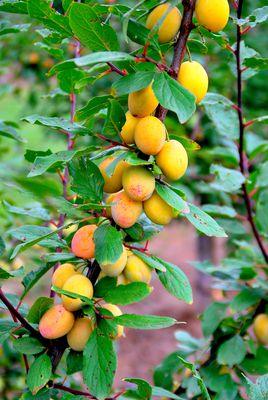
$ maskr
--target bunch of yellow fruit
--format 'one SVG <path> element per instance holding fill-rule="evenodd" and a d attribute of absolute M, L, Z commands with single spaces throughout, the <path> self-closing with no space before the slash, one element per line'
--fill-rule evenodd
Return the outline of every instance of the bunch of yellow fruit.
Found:
<path fill-rule="evenodd" d="M 76 351 L 82 351 L 95 327 L 92 319 L 86 316 L 81 316 L 81 312 L 77 315 L 77 311 L 81 310 L 83 304 L 82 300 L 69 297 L 63 294 L 61 296 L 61 304 L 55 304 L 44 313 L 39 323 L 39 331 L 44 338 L 51 339 L 57 339 L 66 335 L 67 342 L 70 348 Z M 77 270 L 73 264 L 66 263 L 59 266 L 53 274 L 52 279 L 52 284 L 58 288 L 87 298 L 92 300 L 93 294 L 93 286 L 91 282 L 87 277 Z M 121 310 L 116 306 L 112 304 L 105 304 L 101 307 L 110 311 L 114 317 L 122 314 Z M 123 327 L 118 325 L 116 334 L 111 338 L 117 339 L 123 335 Z"/>

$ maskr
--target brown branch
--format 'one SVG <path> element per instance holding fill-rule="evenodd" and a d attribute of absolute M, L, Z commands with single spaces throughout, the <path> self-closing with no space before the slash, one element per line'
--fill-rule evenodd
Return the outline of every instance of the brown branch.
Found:
<path fill-rule="evenodd" d="M 115 72 L 122 76 L 126 76 L 127 74 L 127 72 L 125 71 L 123 71 L 118 68 L 113 64 L 111 62 L 107 62 L 107 65 L 110 67 L 111 71 Z"/>
<path fill-rule="evenodd" d="M 79 395 L 87 397 L 91 399 L 95 399 L 97 398 L 93 396 L 89 393 L 85 392 L 70 388 L 61 384 L 54 383 L 56 384 L 52 384 L 52 387 L 56 389 L 70 393 L 75 395 Z"/>
<path fill-rule="evenodd" d="M 245 176 L 246 171 L 245 164 L 246 156 L 244 150 L 244 143 L 245 125 L 243 122 L 244 117 L 243 106 L 242 78 L 241 57 L 241 40 L 243 32 L 241 31 L 241 27 L 237 24 L 237 44 L 235 52 L 236 61 L 237 77 L 237 102 L 238 104 L 237 111 L 239 122 L 239 164 L 241 173 Z M 262 239 L 254 221 L 253 214 L 250 197 L 245 182 L 242 186 L 243 196 L 247 211 L 247 218 L 248 220 L 255 238 L 263 256 L 268 265 L 268 254 L 262 241 Z M 240 19 L 242 14 L 243 0 L 239 0 L 237 7 L 237 18 Z"/>
<path fill-rule="evenodd" d="M 195 0 L 183 0 L 182 3 L 184 8 L 180 31 L 178 39 L 174 47 L 174 52 L 173 59 L 171 65 L 171 70 L 169 74 L 171 76 L 175 79 L 177 79 L 178 73 L 180 69 L 182 61 L 184 57 L 186 50 L 187 41 L 191 31 L 194 27 L 192 20 L 195 7 Z M 159 105 L 156 111 L 156 117 L 163 121 L 167 114 L 168 110 L 163 107 Z"/>

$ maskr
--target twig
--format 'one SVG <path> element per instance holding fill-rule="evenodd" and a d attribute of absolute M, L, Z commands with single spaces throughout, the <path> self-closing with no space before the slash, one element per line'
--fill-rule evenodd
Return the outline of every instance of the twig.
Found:
<path fill-rule="evenodd" d="M 53 386 L 52 387 L 56 389 L 64 391 L 75 395 L 79 395 L 87 397 L 91 399 L 95 399 L 97 398 L 93 396 L 89 393 L 85 392 L 70 388 L 66 386 L 59 384 L 55 383 L 51 385 Z"/>
<path fill-rule="evenodd" d="M 195 0 L 183 0 L 182 2 L 184 9 L 183 16 L 181 24 L 179 36 L 177 42 L 175 43 L 174 50 L 173 60 L 172 60 L 170 76 L 177 80 L 178 73 L 180 69 L 182 61 L 184 57 L 186 51 L 187 41 L 191 31 L 194 27 L 192 20 L 195 7 Z M 156 112 L 156 117 L 163 121 L 167 114 L 167 109 L 159 105 Z"/>
<path fill-rule="evenodd" d="M 136 57 L 136 59 L 142 62 L 146 62 L 147 61 L 151 63 L 155 64 L 160 71 L 166 71 L 171 74 L 172 72 L 172 68 L 163 63 L 157 61 L 151 58 L 146 55 L 142 54 L 138 54 L 134 56 Z"/>
<path fill-rule="evenodd" d="M 115 72 L 122 76 L 126 76 L 127 74 L 127 72 L 125 71 L 123 71 L 118 68 L 113 64 L 109 62 L 107 62 L 107 65 L 110 67 L 111 71 Z"/>
<path fill-rule="evenodd" d="M 237 44 L 235 54 L 236 59 L 237 77 L 237 92 L 238 104 L 237 111 L 239 122 L 239 159 L 240 171 L 244 176 L 246 172 L 245 167 L 244 139 L 245 125 L 243 122 L 244 117 L 243 108 L 242 78 L 241 59 L 241 39 L 242 35 L 241 28 L 238 24 L 237 29 Z M 255 238 L 266 262 L 268 265 L 268 254 L 265 248 L 260 235 L 254 221 L 253 214 L 250 197 L 245 182 L 242 186 L 243 196 L 247 211 L 247 215 L 249 223 L 251 227 Z M 243 0 L 239 0 L 237 8 L 237 18 L 240 19 L 242 14 Z"/>

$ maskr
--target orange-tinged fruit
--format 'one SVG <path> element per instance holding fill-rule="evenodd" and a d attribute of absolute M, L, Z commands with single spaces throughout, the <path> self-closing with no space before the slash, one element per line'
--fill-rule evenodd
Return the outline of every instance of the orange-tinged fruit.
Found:
<path fill-rule="evenodd" d="M 86 225 L 77 230 L 77 231 L 74 235 L 71 244 L 71 248 L 73 253 L 78 257 L 85 259 L 89 259 L 94 257 L 95 247 L 94 243 L 93 236 L 94 233 L 97 228 L 97 225 L 92 224 L 94 225 Z"/>
<path fill-rule="evenodd" d="M 146 22 L 146 27 L 151 30 L 163 16 L 168 10 L 170 8 L 170 10 L 165 17 L 158 30 L 158 37 L 160 43 L 165 43 L 173 40 L 180 28 L 182 17 L 180 12 L 178 8 L 176 7 L 171 8 L 170 3 L 166 3 L 156 7 L 149 15 Z"/>
<path fill-rule="evenodd" d="M 69 278 L 74 275 L 79 274 L 80 274 L 80 272 L 75 270 L 75 266 L 72 264 L 68 263 L 64 263 L 57 268 L 53 274 L 52 279 L 52 285 L 56 286 L 61 289 L 68 278 Z"/>
<path fill-rule="evenodd" d="M 129 94 L 128 99 L 128 107 L 130 112 L 133 116 L 140 117 L 140 118 L 148 116 L 153 113 L 156 109 L 159 103 L 156 97 L 152 88 L 152 84 L 149 85 L 149 86 L 145 88 L 135 92 Z"/>
<path fill-rule="evenodd" d="M 115 277 L 116 277 L 121 274 L 125 267 L 127 260 L 127 252 L 124 246 L 123 247 L 123 252 L 115 263 L 105 263 L 100 264 L 100 269 L 101 267 L 102 272 L 104 272 L 106 276 Z"/>
<path fill-rule="evenodd" d="M 140 119 L 141 118 L 133 116 L 129 111 L 126 114 L 126 121 L 120 133 L 122 139 L 125 143 L 130 144 L 134 144 L 134 134 L 136 126 L 140 120 Z"/>
<path fill-rule="evenodd" d="M 268 315 L 264 314 L 259 314 L 254 318 L 253 325 L 254 331 L 257 338 L 260 342 L 266 345 L 268 344 Z"/>
<path fill-rule="evenodd" d="M 124 273 L 125 276 L 129 282 L 143 282 L 149 284 L 151 279 L 152 273 L 152 269 L 143 261 L 137 256 L 135 254 L 131 254 L 128 258 Z"/>
<path fill-rule="evenodd" d="M 155 188 L 155 178 L 153 174 L 147 169 L 141 166 L 132 166 L 127 168 L 124 172 L 122 181 L 124 190 L 131 199 L 138 201 L 144 201 L 148 199 L 152 194 Z"/>
<path fill-rule="evenodd" d="M 203 66 L 199 63 L 195 61 L 187 61 L 182 64 L 178 76 L 178 82 L 184 87 L 192 93 L 196 98 L 196 104 L 202 101 L 206 94 L 208 89 L 208 76 L 206 71 Z"/>
<path fill-rule="evenodd" d="M 161 150 L 164 145 L 166 137 L 166 129 L 164 124 L 157 118 L 153 116 L 148 116 L 141 119 L 137 125 L 135 131 L 135 142 L 137 146 L 144 154 L 151 155 L 156 155 Z"/>
<path fill-rule="evenodd" d="M 188 163 L 188 156 L 186 151 L 182 144 L 176 140 L 171 140 L 166 142 L 161 150 L 156 157 L 156 162 L 159 167 L 162 171 L 166 178 L 172 181 L 177 180 L 182 177 L 185 173 L 187 169 Z"/>
<path fill-rule="evenodd" d="M 155 192 L 154 192 L 152 196 L 146 201 L 144 203 L 144 211 L 146 215 L 150 220 L 156 224 L 161 225 L 166 225 L 170 223 L 171 221 L 177 214 L 172 207 L 168 204 Z"/>
<path fill-rule="evenodd" d="M 112 217 L 118 226 L 122 228 L 128 228 L 135 224 L 138 219 L 142 213 L 142 203 L 131 199 L 123 190 L 117 194 L 113 200 L 113 204 L 111 208 Z"/>
<path fill-rule="evenodd" d="M 72 328 L 67 335 L 67 341 L 71 349 L 75 351 L 83 351 L 84 348 L 94 328 L 92 321 L 87 317 L 83 317 L 75 320 L 74 324 Z"/>
<path fill-rule="evenodd" d="M 56 339 L 61 337 L 65 335 L 72 329 L 75 319 L 73 313 L 65 309 L 63 305 L 54 305 L 48 310 L 44 313 L 39 323 L 39 329 L 40 333 L 44 338 L 51 339 Z"/>
<path fill-rule="evenodd" d="M 73 275 L 64 284 L 62 289 L 82 296 L 92 299 L 93 295 L 93 287 L 91 282 L 86 276 L 82 275 Z M 83 301 L 79 299 L 75 299 L 62 294 L 61 297 L 63 306 L 70 311 L 76 311 L 80 309 L 83 305 Z"/>
<path fill-rule="evenodd" d="M 228 0 L 197 0 L 195 10 L 198 23 L 207 29 L 213 32 L 218 32 L 224 29 L 229 19 L 230 9 L 229 5 Z"/>
<path fill-rule="evenodd" d="M 120 308 L 115 305 L 111 304 L 106 304 L 101 307 L 104 308 L 111 312 L 114 317 L 122 315 L 122 310 L 121 312 Z M 117 335 L 112 337 L 112 339 L 118 339 L 122 336 L 124 331 L 124 327 L 120 325 L 117 325 Z"/>
<path fill-rule="evenodd" d="M 100 163 L 99 168 L 104 180 L 104 189 L 103 187 L 104 192 L 109 193 L 113 193 L 118 191 L 122 189 L 122 176 L 125 169 L 126 167 L 127 169 L 128 164 L 127 162 L 123 160 L 118 163 L 115 168 L 113 172 L 110 176 L 107 174 L 106 170 L 109 166 L 116 158 L 117 157 L 108 157 Z"/>

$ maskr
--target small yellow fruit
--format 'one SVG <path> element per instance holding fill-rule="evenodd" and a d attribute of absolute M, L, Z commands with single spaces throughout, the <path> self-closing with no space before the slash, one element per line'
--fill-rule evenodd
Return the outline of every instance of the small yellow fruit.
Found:
<path fill-rule="evenodd" d="M 188 156 L 186 151 L 182 144 L 176 140 L 171 140 L 166 142 L 161 150 L 156 157 L 156 162 L 159 167 L 162 171 L 166 178 L 173 181 L 177 180 L 183 176 L 186 171 L 188 164 Z"/>
<path fill-rule="evenodd" d="M 127 261 L 127 252 L 124 246 L 123 247 L 123 251 L 119 258 L 115 263 L 111 264 L 100 264 L 101 271 L 105 273 L 105 275 L 112 277 L 116 277 L 121 274 L 121 273 L 124 269 Z"/>
<path fill-rule="evenodd" d="M 127 285 L 129 283 L 127 279 L 126 278 L 122 272 L 117 278 L 117 285 Z"/>
<path fill-rule="evenodd" d="M 82 275 L 74 275 L 69 278 L 64 284 L 62 289 L 91 299 L 93 296 L 93 287 L 91 282 L 86 276 Z M 70 311 L 76 311 L 80 309 L 83 305 L 84 304 L 82 300 L 78 299 L 74 299 L 64 295 L 61 296 L 62 300 L 62 303 L 65 308 Z"/>
<path fill-rule="evenodd" d="M 78 271 L 76 271 L 74 265 L 69 263 L 64 263 L 57 268 L 53 274 L 52 279 L 52 285 L 56 286 L 61 289 L 66 281 L 66 280 L 72 276 L 81 273 Z"/>
<path fill-rule="evenodd" d="M 102 306 L 102 308 L 106 309 L 112 313 L 114 317 L 122 315 L 120 308 L 115 305 L 111 304 L 106 304 Z M 122 336 L 124 331 L 124 327 L 120 325 L 117 325 L 117 335 L 112 337 L 112 339 L 118 339 Z"/>
<path fill-rule="evenodd" d="M 153 175 L 150 171 L 145 168 L 141 166 L 131 166 L 124 171 L 122 182 L 123 182 L 123 187 L 128 196 L 132 199 L 136 201 L 144 201 L 148 199 L 152 194 L 155 188 L 155 179 Z"/>
<path fill-rule="evenodd" d="M 75 320 L 74 318 L 74 314 L 63 307 L 63 305 L 53 305 L 49 310 L 45 312 L 41 319 L 39 323 L 39 329 L 40 333 L 44 338 L 51 339 L 56 339 L 65 335 L 72 329 Z"/>
<path fill-rule="evenodd" d="M 91 224 L 93 225 L 86 225 L 78 229 L 76 233 L 74 235 L 72 239 L 71 246 L 72 252 L 78 257 L 84 258 L 85 259 L 89 259 L 94 257 L 95 249 L 94 239 L 93 236 L 96 229 L 98 228 L 97 225 Z"/>
<path fill-rule="evenodd" d="M 151 280 L 152 270 L 148 265 L 137 256 L 133 253 L 128 257 L 126 266 L 124 272 L 125 277 L 127 278 L 129 282 L 143 282 L 149 284 L 150 280 Z"/>
<path fill-rule="evenodd" d="M 178 76 L 178 82 L 184 87 L 190 91 L 196 98 L 196 102 L 198 103 L 202 101 L 206 94 L 208 89 L 208 76 L 206 71 L 202 65 L 195 61 L 189 61 L 182 63 Z"/>
<path fill-rule="evenodd" d="M 135 131 L 135 142 L 137 146 L 144 154 L 151 155 L 156 155 L 161 150 L 164 145 L 166 137 L 166 132 L 165 125 L 157 118 L 153 116 L 148 116 L 141 119 L 137 125 Z"/>
<path fill-rule="evenodd" d="M 254 319 L 253 326 L 255 334 L 258 340 L 262 343 L 266 345 L 268 344 L 268 315 L 264 314 L 258 314 Z"/>
<path fill-rule="evenodd" d="M 113 200 L 113 204 L 111 208 L 112 217 L 117 225 L 123 228 L 128 228 L 135 224 L 138 219 L 142 213 L 142 202 L 138 202 L 133 200 L 123 191 L 117 194 Z"/>
<path fill-rule="evenodd" d="M 118 191 L 122 189 L 122 176 L 125 169 L 128 165 L 127 162 L 123 161 L 123 160 L 118 163 L 115 168 L 113 172 L 110 177 L 107 173 L 106 170 L 109 166 L 115 159 L 115 157 L 108 157 L 99 164 L 99 168 L 102 175 L 105 181 L 103 190 L 107 193 L 113 193 Z"/>
<path fill-rule="evenodd" d="M 160 26 L 158 31 L 159 43 L 165 43 L 173 40 L 180 28 L 182 17 L 180 12 L 177 7 L 173 7 L 167 14 Z M 170 6 L 169 2 L 156 7 L 149 15 L 146 22 L 146 27 L 151 30 L 157 23 L 161 18 L 167 11 Z"/>
<path fill-rule="evenodd" d="M 230 10 L 228 0 L 197 0 L 195 10 L 198 23 L 207 29 L 213 32 L 218 32 L 224 29 L 228 21 L 229 17 Z"/>
<path fill-rule="evenodd" d="M 152 84 L 147 87 L 138 91 L 129 94 L 128 99 L 128 105 L 130 113 L 134 116 L 142 118 L 148 116 L 154 112 L 157 107 L 159 103 L 154 93 L 152 88 Z"/>
<path fill-rule="evenodd" d="M 169 224 L 174 217 L 176 217 L 177 214 L 172 207 L 165 202 L 155 191 L 152 196 L 148 200 L 144 202 L 144 211 L 147 217 L 153 222 L 159 225 L 165 225 Z"/>
<path fill-rule="evenodd" d="M 107 205 L 114 203 L 114 200 L 117 195 L 119 192 L 115 193 L 113 193 L 107 196 L 106 200 L 106 204 L 109 204 Z M 111 207 L 107 207 L 106 209 L 106 213 L 107 217 L 111 218 L 112 216 L 111 211 Z"/>
<path fill-rule="evenodd" d="M 92 321 L 87 317 L 83 317 L 75 320 L 74 324 L 72 328 L 67 335 L 67 341 L 71 349 L 75 351 L 83 351 L 84 348 L 94 328 Z"/>
<path fill-rule="evenodd" d="M 126 114 L 126 121 L 122 129 L 120 134 L 123 141 L 128 144 L 134 144 L 134 134 L 136 126 L 140 120 L 140 118 L 139 117 L 135 117 L 128 111 Z"/>

